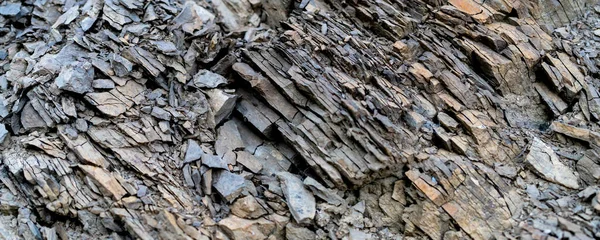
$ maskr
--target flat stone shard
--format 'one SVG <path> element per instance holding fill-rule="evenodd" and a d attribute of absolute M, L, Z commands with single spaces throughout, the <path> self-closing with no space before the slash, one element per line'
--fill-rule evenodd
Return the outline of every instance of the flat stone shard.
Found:
<path fill-rule="evenodd" d="M 9 133 L 7 130 L 5 125 L 4 124 L 0 124 L 0 144 L 4 142 L 5 138 L 6 140 Z"/>
<path fill-rule="evenodd" d="M 188 143 L 186 152 L 185 157 L 183 162 L 185 163 L 189 163 L 195 161 L 200 160 L 203 155 L 205 154 L 204 152 L 198 144 L 197 141 L 191 139 L 186 142 Z"/>
<path fill-rule="evenodd" d="M 207 24 L 211 21 L 215 19 L 215 15 L 203 8 L 193 1 L 186 1 L 184 6 L 180 13 L 173 19 L 173 28 L 181 28 L 185 33 L 193 34 L 197 30 L 201 29 L 204 24 Z"/>
<path fill-rule="evenodd" d="M 342 204 L 343 203 L 343 199 L 332 190 L 327 188 L 318 182 L 314 179 L 310 177 L 307 177 L 303 182 L 311 191 L 313 194 L 329 203 L 330 204 L 338 206 Z"/>
<path fill-rule="evenodd" d="M 201 158 L 202 160 L 202 164 L 206 166 L 211 168 L 228 169 L 227 163 L 223 158 L 216 155 L 207 154 L 203 154 Z"/>
<path fill-rule="evenodd" d="M 128 193 L 115 178 L 107 171 L 101 168 L 88 165 L 78 165 L 79 168 L 87 175 L 98 183 L 98 184 L 105 192 L 116 200 L 119 200 Z"/>
<path fill-rule="evenodd" d="M 194 76 L 192 80 L 193 87 L 194 86 L 198 88 L 216 88 L 222 85 L 224 85 L 228 82 L 227 79 L 220 75 L 215 73 L 208 70 L 201 70 L 197 72 Z"/>
<path fill-rule="evenodd" d="M 304 187 L 302 180 L 295 175 L 287 172 L 279 172 L 277 176 L 281 184 L 281 188 L 285 197 L 287 204 L 292 215 L 296 222 L 302 224 L 310 223 L 315 216 L 316 206 L 316 202 L 314 197 L 312 193 Z"/>
<path fill-rule="evenodd" d="M 9 16 L 16 16 L 21 10 L 21 2 L 7 2 L 7 3 L 0 5 L 0 15 Z"/>
<path fill-rule="evenodd" d="M 530 148 L 530 151 L 525 160 L 532 168 L 533 170 L 543 178 L 549 181 L 554 182 L 569 188 L 576 189 L 581 188 L 578 182 L 578 178 L 571 169 L 562 163 L 559 158 L 552 149 L 538 138 L 534 138 Z"/>

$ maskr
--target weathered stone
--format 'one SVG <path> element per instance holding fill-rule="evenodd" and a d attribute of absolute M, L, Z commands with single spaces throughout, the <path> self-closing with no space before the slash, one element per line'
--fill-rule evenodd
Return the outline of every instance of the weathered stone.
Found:
<path fill-rule="evenodd" d="M 206 166 L 211 168 L 228 169 L 228 166 L 226 161 L 222 158 L 218 156 L 214 155 L 207 154 L 203 154 L 201 158 L 202 160 L 202 164 Z"/>
<path fill-rule="evenodd" d="M 211 107 L 215 116 L 215 123 L 220 124 L 224 120 L 229 117 L 233 110 L 235 106 L 237 100 L 237 96 L 233 94 L 228 93 L 223 90 L 219 89 L 212 89 L 207 91 L 208 100 Z"/>
<path fill-rule="evenodd" d="M 237 157 L 236 161 L 242 165 L 247 168 L 252 172 L 254 173 L 258 173 L 262 170 L 263 166 L 260 160 L 256 157 L 250 153 L 246 151 L 240 151 L 236 152 Z"/>
<path fill-rule="evenodd" d="M 86 175 L 95 180 L 98 184 L 104 191 L 108 195 L 112 197 L 116 200 L 120 200 L 123 196 L 127 194 L 127 192 L 115 178 L 107 171 L 101 168 L 88 165 L 78 165 L 79 168 L 84 171 Z"/>
<path fill-rule="evenodd" d="M 80 94 L 82 94 L 93 91 L 92 86 L 92 82 L 94 75 L 94 70 L 92 66 L 89 62 L 79 62 L 77 63 L 70 64 L 63 68 L 58 76 L 55 81 L 55 82 L 59 89 L 74 92 Z"/>
<path fill-rule="evenodd" d="M 577 178 L 571 169 L 562 163 L 559 158 L 552 149 L 538 138 L 534 138 L 530 148 L 530 152 L 526 157 L 525 161 L 531 166 L 533 170 L 543 178 L 549 181 L 557 183 L 569 188 L 578 189 L 580 186 Z"/>
<path fill-rule="evenodd" d="M 330 204 L 338 206 L 342 204 L 343 203 L 343 199 L 334 191 L 325 187 L 314 179 L 310 177 L 307 177 L 303 182 L 311 191 L 313 194 L 329 203 Z"/>
<path fill-rule="evenodd" d="M 193 76 L 192 82 L 193 86 L 197 87 L 198 88 L 215 88 L 224 85 L 228 82 L 224 77 L 208 70 L 201 70 Z"/>
<path fill-rule="evenodd" d="M 258 218 L 267 214 L 267 212 L 257 201 L 252 195 L 250 195 L 243 197 L 236 200 L 231 207 L 231 213 L 241 218 L 250 219 L 254 219 Z"/>
<path fill-rule="evenodd" d="M 4 141 L 7 137 L 9 133 L 6 128 L 4 124 L 0 124 L 0 144 L 4 142 Z"/>
<path fill-rule="evenodd" d="M 302 227 L 297 225 L 293 223 L 288 223 L 285 228 L 286 236 L 285 234 L 286 239 L 303 240 L 310 240 L 317 239 L 317 237 L 315 233 L 307 228 Z"/>
<path fill-rule="evenodd" d="M 185 154 L 184 163 L 189 163 L 195 161 L 200 160 L 203 155 L 205 154 L 198 144 L 195 140 L 189 139 L 187 142 L 187 149 Z"/>
<path fill-rule="evenodd" d="M 232 202 L 242 193 L 245 183 L 244 178 L 239 175 L 232 173 L 227 170 L 218 170 L 214 172 L 212 183 L 214 187 L 227 201 Z"/>
<path fill-rule="evenodd" d="M 258 240 L 267 239 L 275 229 L 276 227 L 274 223 L 263 218 L 252 220 L 243 219 L 233 215 L 219 221 L 218 226 L 232 239 L 241 239 Z"/>
<path fill-rule="evenodd" d="M 92 81 L 92 87 L 95 89 L 109 90 L 114 88 L 115 86 L 115 84 L 112 80 L 108 79 L 97 79 Z"/>
<path fill-rule="evenodd" d="M 0 5 L 0 15 L 11 16 L 16 16 L 21 10 L 21 2 L 7 2 L 4 4 Z"/>
<path fill-rule="evenodd" d="M 297 176 L 287 172 L 281 172 L 276 175 L 280 181 L 282 190 L 286 200 L 290 211 L 296 222 L 303 224 L 311 222 L 315 215 L 316 208 L 316 204 L 315 199 L 313 195 L 310 191 L 305 188 L 303 182 Z"/>

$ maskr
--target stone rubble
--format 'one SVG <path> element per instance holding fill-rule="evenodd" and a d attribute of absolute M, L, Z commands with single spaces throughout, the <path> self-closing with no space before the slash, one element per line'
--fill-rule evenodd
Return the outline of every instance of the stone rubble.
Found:
<path fill-rule="evenodd" d="M 77 1 L 7 0 L 0 2 L 0 204 L 0 239 L 499 239 L 600 239 L 600 80 L 600 0 L 409 0 L 405 1 L 259 0 L 81 0 Z"/>

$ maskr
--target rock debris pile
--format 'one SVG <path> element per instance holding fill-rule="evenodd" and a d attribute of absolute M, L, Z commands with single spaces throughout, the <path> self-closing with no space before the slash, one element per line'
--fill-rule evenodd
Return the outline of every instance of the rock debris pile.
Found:
<path fill-rule="evenodd" d="M 600 56 L 600 8 L 597 0 L 364 0 L 358 1 L 300 0 L 7 0 L 0 2 L 0 209 L 0 237 L 6 239 L 486 239 L 600 239 Z"/>

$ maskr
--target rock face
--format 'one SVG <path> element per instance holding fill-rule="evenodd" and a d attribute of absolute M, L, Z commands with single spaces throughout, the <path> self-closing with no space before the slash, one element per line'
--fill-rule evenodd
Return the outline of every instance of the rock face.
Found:
<path fill-rule="evenodd" d="M 0 197 L 0 239 L 422 239 L 600 239 L 600 190 L 600 80 L 600 8 L 598 0 L 372 0 L 350 1 L 312 0 L 215 0 L 173 1 L 123 0 L 32 1 L 0 0 Z"/>

